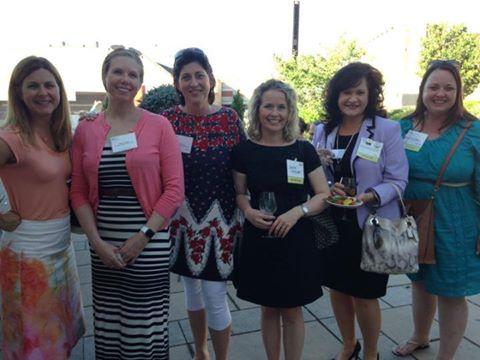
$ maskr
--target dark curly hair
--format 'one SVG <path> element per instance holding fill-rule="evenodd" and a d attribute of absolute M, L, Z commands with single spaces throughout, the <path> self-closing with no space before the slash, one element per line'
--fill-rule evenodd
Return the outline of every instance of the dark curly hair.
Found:
<path fill-rule="evenodd" d="M 216 83 L 212 68 L 206 55 L 201 49 L 192 47 L 193 48 L 186 48 L 181 50 L 176 53 L 175 58 L 173 69 L 174 85 L 177 91 L 180 101 L 181 105 L 185 105 L 185 99 L 183 95 L 178 89 L 178 84 L 181 71 L 183 67 L 193 62 L 196 62 L 202 66 L 207 73 L 209 77 L 210 83 L 210 90 L 208 96 L 208 101 L 210 105 L 214 103 L 215 95 L 214 90 Z"/>
<path fill-rule="evenodd" d="M 383 105 L 383 86 L 384 84 L 383 77 L 379 70 L 366 63 L 358 62 L 353 62 L 343 67 L 335 73 L 329 82 L 326 91 L 324 103 L 324 108 L 327 115 L 327 122 L 325 126 L 325 131 L 328 135 L 333 129 L 341 124 L 343 116 L 339 108 L 338 103 L 339 96 L 341 92 L 358 85 L 364 77 L 366 79 L 368 90 L 368 102 L 364 113 L 365 117 L 374 119 L 377 116 L 386 117 L 386 111 Z"/>

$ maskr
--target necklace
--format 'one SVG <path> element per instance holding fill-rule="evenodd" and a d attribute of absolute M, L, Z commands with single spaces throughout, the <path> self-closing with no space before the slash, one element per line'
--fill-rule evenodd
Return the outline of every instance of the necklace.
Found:
<path fill-rule="evenodd" d="M 356 134 L 351 134 L 353 135 L 349 135 L 350 139 L 345 148 L 345 152 L 349 149 L 349 147 L 352 142 L 352 141 Z M 337 134 L 336 138 L 336 142 L 335 144 L 337 150 L 339 147 L 339 139 L 340 135 Z M 341 158 L 340 161 L 342 160 L 345 153 L 344 153 Z"/>
<path fill-rule="evenodd" d="M 334 172 L 339 173 L 341 172 L 341 164 L 344 159 L 345 155 L 347 152 L 350 146 L 357 134 L 356 134 L 349 135 L 350 138 L 341 157 L 336 159 L 335 158 L 334 168 Z M 336 143 L 335 145 L 337 150 L 339 147 L 339 139 L 340 135 L 337 134 L 336 139 Z"/>
<path fill-rule="evenodd" d="M 363 120 L 359 125 L 354 134 L 350 135 L 350 138 L 348 143 L 342 156 L 338 161 L 338 165 L 342 161 L 351 144 L 354 137 L 358 134 L 363 123 Z M 336 142 L 335 144 L 337 150 L 338 148 L 338 142 L 340 135 L 339 135 L 341 127 L 341 125 L 339 125 L 336 136 Z"/>

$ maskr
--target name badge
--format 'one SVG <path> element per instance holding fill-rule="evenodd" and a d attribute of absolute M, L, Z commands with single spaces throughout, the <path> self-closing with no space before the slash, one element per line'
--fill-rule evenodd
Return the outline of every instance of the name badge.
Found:
<path fill-rule="evenodd" d="M 179 142 L 181 152 L 183 153 L 190 154 L 191 152 L 193 140 L 193 137 L 186 136 L 182 135 L 177 135 L 177 138 Z"/>
<path fill-rule="evenodd" d="M 333 155 L 332 158 L 335 159 L 342 159 L 344 155 L 346 150 L 344 149 L 332 149 L 329 151 L 331 151 Z"/>
<path fill-rule="evenodd" d="M 112 152 L 114 153 L 123 152 L 127 151 L 131 149 L 137 148 L 137 142 L 135 133 L 132 132 L 127 134 L 111 137 L 110 139 L 112 147 Z"/>
<path fill-rule="evenodd" d="M 374 141 L 374 140 L 367 138 L 362 138 L 357 151 L 357 156 L 364 159 L 377 163 L 378 161 L 383 147 L 383 143 Z"/>
<path fill-rule="evenodd" d="M 294 160 L 288 160 L 287 158 L 287 171 L 288 183 L 295 184 L 303 184 L 304 182 L 304 166 L 303 162 L 298 161 Z"/>
<path fill-rule="evenodd" d="M 417 152 L 421 149 L 424 143 L 428 137 L 428 134 L 416 131 L 410 130 L 409 130 L 404 139 L 404 145 L 405 149 Z"/>

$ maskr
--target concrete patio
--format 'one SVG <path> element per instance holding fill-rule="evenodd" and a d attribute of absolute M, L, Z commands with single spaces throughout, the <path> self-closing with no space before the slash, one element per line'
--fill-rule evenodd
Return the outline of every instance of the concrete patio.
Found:
<path fill-rule="evenodd" d="M 387 295 L 380 300 L 383 319 L 379 348 L 382 360 L 399 359 L 390 352 L 392 347 L 408 337 L 412 330 L 411 309 L 410 282 L 406 276 L 400 275 L 390 277 Z M 229 285 L 228 298 L 233 320 L 233 333 L 230 350 L 230 360 L 247 360 L 266 359 L 262 344 L 260 329 L 260 310 L 258 306 L 236 298 L 233 286 Z M 306 338 L 303 359 L 325 360 L 334 357 L 340 347 L 339 332 L 329 303 L 328 292 L 321 299 L 303 308 L 306 328 Z M 186 317 L 186 311 L 184 306 L 182 286 L 177 276 L 172 274 L 171 278 L 170 337 L 170 360 L 191 359 L 193 354 L 192 335 Z M 94 360 L 93 322 L 90 257 L 86 241 L 82 236 L 74 235 L 74 242 L 83 294 L 88 331 L 73 351 L 72 359 L 81 360 Z M 468 298 L 470 313 L 468 327 L 457 354 L 457 360 L 471 360 L 480 359 L 480 295 Z M 432 340 L 430 349 L 420 351 L 404 359 L 417 359 L 422 360 L 433 359 L 439 345 L 439 332 L 437 320 L 435 321 L 431 336 Z M 361 335 L 357 328 L 359 340 Z"/>

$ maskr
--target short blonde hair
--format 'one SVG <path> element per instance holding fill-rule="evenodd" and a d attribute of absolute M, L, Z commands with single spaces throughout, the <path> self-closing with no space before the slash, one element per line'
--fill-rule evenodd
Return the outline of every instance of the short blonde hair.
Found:
<path fill-rule="evenodd" d="M 255 90 L 249 104 L 249 123 L 247 133 L 250 138 L 257 141 L 261 139 L 261 129 L 259 117 L 259 111 L 262 101 L 262 97 L 265 92 L 272 90 L 276 90 L 282 92 L 285 96 L 288 109 L 288 115 L 286 124 L 283 130 L 283 137 L 288 142 L 297 139 L 300 133 L 297 106 L 297 97 L 295 91 L 288 84 L 276 79 L 271 79 L 259 85 Z"/>
<path fill-rule="evenodd" d="M 56 150 L 62 152 L 68 150 L 71 144 L 72 134 L 70 118 L 70 111 L 67 97 L 63 82 L 58 71 L 53 64 L 43 57 L 30 56 L 23 59 L 17 64 L 12 73 L 9 85 L 8 94 L 8 109 L 7 113 L 6 124 L 14 127 L 19 130 L 20 134 L 25 141 L 32 145 L 36 145 L 33 128 L 31 123 L 32 119 L 30 113 L 23 100 L 22 95 L 22 85 L 26 77 L 40 69 L 44 69 L 50 72 L 54 77 L 59 88 L 60 100 L 58 107 L 53 112 L 49 128 Z"/>

